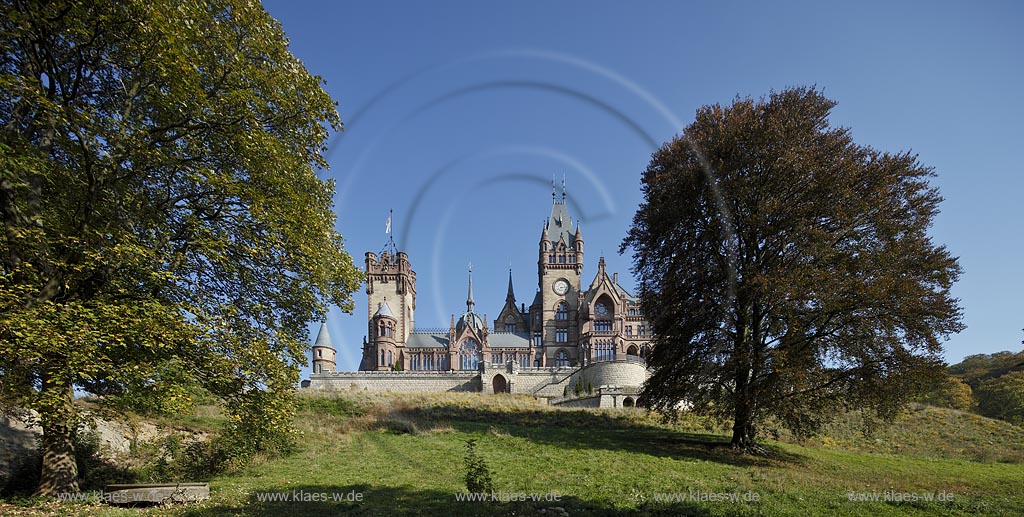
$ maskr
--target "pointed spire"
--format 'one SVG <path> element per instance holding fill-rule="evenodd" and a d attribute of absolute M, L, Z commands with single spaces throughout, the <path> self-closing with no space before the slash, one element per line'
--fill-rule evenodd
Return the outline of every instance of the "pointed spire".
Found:
<path fill-rule="evenodd" d="M 566 190 L 566 180 L 565 175 L 563 172 L 562 187 L 562 200 L 564 204 L 567 195 Z"/>
<path fill-rule="evenodd" d="M 474 301 L 472 283 L 472 264 L 470 261 L 468 270 L 469 272 L 468 293 L 467 302 L 467 312 L 470 313 L 474 312 L 475 303 Z"/>
<path fill-rule="evenodd" d="M 325 347 L 334 348 L 326 325 L 326 322 L 322 322 L 317 336 L 313 347 Z"/>
<path fill-rule="evenodd" d="M 577 221 L 576 228 L 574 238 L 574 242 L 580 242 L 583 240 L 582 237 L 581 229 L 578 219 Z"/>
<path fill-rule="evenodd" d="M 556 189 L 555 176 L 553 173 L 551 182 L 552 190 L 552 196 L 553 204 L 556 200 Z"/>
<path fill-rule="evenodd" d="M 510 266 L 509 271 L 509 275 L 508 286 L 507 290 L 506 301 L 512 303 L 514 308 L 515 295 L 514 297 L 512 274 L 512 270 Z"/>

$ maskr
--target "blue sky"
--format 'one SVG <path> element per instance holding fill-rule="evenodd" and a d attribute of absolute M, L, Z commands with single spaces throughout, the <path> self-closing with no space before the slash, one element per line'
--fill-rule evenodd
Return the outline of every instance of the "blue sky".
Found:
<path fill-rule="evenodd" d="M 530 303 L 536 287 L 537 241 L 551 202 L 550 178 L 566 176 L 571 216 L 581 221 L 586 245 L 585 281 L 592 279 L 600 254 L 630 289 L 629 258 L 616 252 L 641 198 L 639 179 L 653 151 L 692 121 L 696 108 L 796 85 L 816 84 L 837 103 L 831 124 L 851 127 L 856 142 L 889 151 L 912 150 L 939 175 L 934 182 L 945 198 L 931 234 L 958 256 L 965 272 L 953 293 L 962 300 L 968 329 L 947 342 L 946 360 L 954 363 L 966 355 L 1022 348 L 1022 303 L 1021 154 L 1024 116 L 1024 7 L 1014 2 L 851 2 L 828 6 L 821 2 L 418 2 L 302 2 L 264 1 L 265 8 L 284 25 L 294 53 L 327 82 L 326 88 L 337 101 L 347 130 L 331 140 L 328 176 L 337 180 L 336 213 L 347 248 L 361 267 L 364 252 L 382 250 L 387 209 L 393 207 L 395 236 L 418 273 L 417 327 L 447 326 L 451 314 L 465 311 L 467 263 L 473 262 L 477 310 L 492 319 L 503 305 L 508 268 L 512 264 L 518 301 Z M 332 309 L 327 322 L 343 370 L 356 369 L 366 325 L 366 296 L 359 291 L 354 316 Z"/>

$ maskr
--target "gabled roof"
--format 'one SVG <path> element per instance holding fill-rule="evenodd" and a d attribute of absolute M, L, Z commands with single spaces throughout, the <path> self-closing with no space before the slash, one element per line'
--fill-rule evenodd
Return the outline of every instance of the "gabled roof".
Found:
<path fill-rule="evenodd" d="M 617 282 L 613 282 L 613 286 L 619 296 L 628 300 L 636 300 L 636 298 L 624 288 L 619 284 Z"/>
<path fill-rule="evenodd" d="M 406 345 L 407 348 L 447 348 L 449 344 L 448 335 L 439 333 L 418 333 L 414 332 L 409 335 Z"/>
<path fill-rule="evenodd" d="M 616 297 L 619 298 L 634 301 L 638 300 L 617 282 L 608 275 L 605 266 L 604 257 L 601 257 L 598 266 L 598 271 L 588 290 L 584 292 L 584 305 L 590 305 L 598 295 L 601 290 L 602 286 L 609 290 L 613 291 Z"/>

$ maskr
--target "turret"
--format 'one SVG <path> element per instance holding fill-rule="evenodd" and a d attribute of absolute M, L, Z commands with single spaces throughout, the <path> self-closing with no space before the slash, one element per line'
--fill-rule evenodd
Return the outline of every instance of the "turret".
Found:
<path fill-rule="evenodd" d="M 577 221 L 575 233 L 573 239 L 573 247 L 577 255 L 577 262 L 582 263 L 582 257 L 584 249 L 584 241 L 582 236 L 581 229 L 579 221 Z"/>
<path fill-rule="evenodd" d="M 371 319 L 369 326 L 370 335 L 374 337 L 370 340 L 376 345 L 374 352 L 377 370 L 390 370 L 397 364 L 402 364 L 402 358 L 400 353 L 396 334 L 398 330 L 398 322 L 385 298 L 378 306 L 376 311 Z"/>
<path fill-rule="evenodd" d="M 312 365 L 314 374 L 336 372 L 336 351 L 331 341 L 325 321 L 320 325 L 320 328 L 312 349 L 312 354 L 313 358 Z"/>

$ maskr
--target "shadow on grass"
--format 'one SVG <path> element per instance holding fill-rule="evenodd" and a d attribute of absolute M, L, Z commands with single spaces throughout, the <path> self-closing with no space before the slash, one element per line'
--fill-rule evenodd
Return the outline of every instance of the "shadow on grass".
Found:
<path fill-rule="evenodd" d="M 696 504 L 678 503 L 654 506 L 645 505 L 638 509 L 603 506 L 574 497 L 560 496 L 558 500 L 522 501 L 460 501 L 454 493 L 435 490 L 422 490 L 405 487 L 377 487 L 362 485 L 330 486 L 312 485 L 298 486 L 286 491 L 253 492 L 243 504 L 207 504 L 187 509 L 181 515 L 189 517 L 201 517 L 227 515 L 286 517 L 343 515 L 388 516 L 405 515 L 448 516 L 508 515 L 588 515 L 603 516 L 642 515 L 669 515 L 702 516 L 709 515 L 706 509 Z M 272 497 L 279 500 L 268 501 Z"/>
<path fill-rule="evenodd" d="M 763 454 L 747 454 L 733 449 L 726 437 L 719 435 L 687 432 L 634 421 L 627 412 L 617 415 L 613 413 L 600 413 L 584 410 L 536 410 L 508 412 L 482 407 L 466 407 L 454 405 L 441 405 L 427 408 L 413 407 L 398 410 L 399 415 L 420 423 L 427 428 L 437 425 L 449 425 L 462 432 L 485 432 L 492 426 L 499 432 L 564 449 L 597 449 L 628 452 L 677 459 L 703 460 L 743 467 L 802 463 L 804 458 L 770 445 L 762 445 Z"/>

